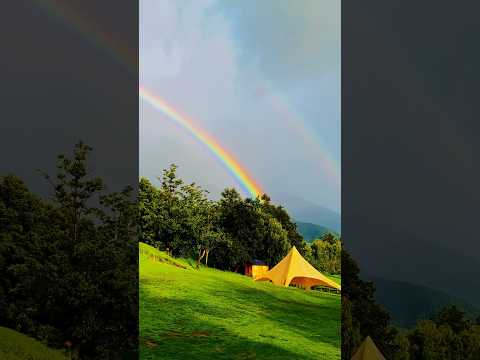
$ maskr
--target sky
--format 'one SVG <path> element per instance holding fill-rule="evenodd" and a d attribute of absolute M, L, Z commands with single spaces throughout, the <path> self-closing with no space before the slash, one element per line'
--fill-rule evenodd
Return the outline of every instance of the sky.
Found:
<path fill-rule="evenodd" d="M 290 1 L 228 1 L 198 0 L 192 1 L 142 0 L 140 4 L 139 41 L 140 84 L 144 86 L 194 120 L 196 126 L 209 133 L 236 158 L 268 195 L 274 199 L 286 195 L 305 199 L 340 213 L 340 161 L 341 155 L 340 52 L 340 2 L 334 0 Z M 196 182 L 216 196 L 226 187 L 241 189 L 234 177 L 200 142 L 165 115 L 140 99 L 139 113 L 140 121 L 140 175 L 155 180 L 163 169 L 174 163 L 179 166 L 178 174 L 187 182 Z"/>
<path fill-rule="evenodd" d="M 369 4 L 354 4 L 344 9 L 344 37 L 349 40 L 343 43 L 343 105 L 342 120 L 344 149 L 342 159 L 342 238 L 345 247 L 357 261 L 363 273 L 372 277 L 406 281 L 445 291 L 480 308 L 480 245 L 478 233 L 478 208 L 480 201 L 480 168 L 478 164 L 480 145 L 478 138 L 480 131 L 478 97 L 479 71 L 480 51 L 476 45 L 479 30 L 477 4 L 454 9 L 447 3 L 429 1 L 418 3 L 413 13 L 411 5 L 401 1 L 393 2 L 377 1 Z M 402 295 L 415 301 L 416 293 Z M 434 5 L 436 16 L 430 16 Z M 430 24 L 424 27 L 427 16 Z"/>

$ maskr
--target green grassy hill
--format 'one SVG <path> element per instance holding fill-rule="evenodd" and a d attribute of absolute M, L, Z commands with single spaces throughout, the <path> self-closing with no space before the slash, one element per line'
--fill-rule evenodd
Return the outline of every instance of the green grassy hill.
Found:
<path fill-rule="evenodd" d="M 45 346 L 44 344 L 16 331 L 6 328 L 0 326 L 0 359 L 5 360 L 66 360 L 67 358 L 62 350 L 53 350 Z"/>
<path fill-rule="evenodd" d="M 262 282 L 254 282 L 251 278 L 233 273 L 204 268 L 196 270 L 189 261 L 173 259 L 145 244 L 140 244 L 140 347 L 142 359 L 227 359 L 231 360 L 292 359 L 340 359 L 340 309 L 341 303 L 339 295 L 291 288 L 285 288 Z"/>

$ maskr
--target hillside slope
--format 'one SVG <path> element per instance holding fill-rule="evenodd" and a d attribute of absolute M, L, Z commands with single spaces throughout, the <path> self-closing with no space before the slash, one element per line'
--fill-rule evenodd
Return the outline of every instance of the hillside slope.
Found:
<path fill-rule="evenodd" d="M 446 305 L 454 304 L 465 311 L 470 314 L 480 314 L 476 308 L 460 298 L 452 296 L 444 292 L 423 286 L 411 284 L 407 282 L 388 280 L 377 278 L 371 281 L 374 281 L 376 289 L 375 297 L 377 302 L 383 305 L 391 315 L 394 323 L 402 327 L 409 327 L 414 326 L 417 320 L 428 317 Z"/>
<path fill-rule="evenodd" d="M 54 350 L 49 348 L 40 342 L 33 339 L 25 335 L 11 329 L 0 327 L 0 359 L 5 360 L 23 360 L 27 359 L 32 360 L 66 360 L 67 358 L 61 350 Z"/>
<path fill-rule="evenodd" d="M 195 270 L 188 261 L 173 259 L 144 244 L 140 244 L 140 339 L 142 359 L 293 359 L 340 359 L 340 295 L 312 291 L 306 292 L 300 289 L 278 287 L 268 283 L 258 283 L 247 277 L 238 274 L 203 268 Z"/>

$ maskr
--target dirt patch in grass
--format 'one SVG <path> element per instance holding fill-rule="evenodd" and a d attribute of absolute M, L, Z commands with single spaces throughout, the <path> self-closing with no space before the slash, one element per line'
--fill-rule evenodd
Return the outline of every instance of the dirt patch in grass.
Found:
<path fill-rule="evenodd" d="M 209 333 L 205 331 L 199 331 L 195 332 L 192 332 L 191 335 L 193 337 L 208 337 L 209 335 Z"/>
<path fill-rule="evenodd" d="M 161 262 L 165 263 L 184 269 L 188 269 L 188 267 L 171 260 L 154 255 L 149 254 L 148 259 L 149 257 L 149 260 L 157 262 Z"/>
<path fill-rule="evenodd" d="M 158 343 L 153 340 L 149 339 L 141 339 L 142 343 L 148 348 L 152 349 L 158 347 L 159 345 Z"/>
<path fill-rule="evenodd" d="M 176 331 L 169 331 L 164 334 L 168 337 L 184 337 L 184 334 L 181 333 Z"/>
<path fill-rule="evenodd" d="M 205 331 L 196 331 L 189 333 L 183 333 L 176 331 L 169 331 L 165 333 L 166 338 L 167 337 L 175 337 L 179 338 L 180 337 L 184 338 L 193 337 L 206 337 L 210 336 L 209 332 Z"/>

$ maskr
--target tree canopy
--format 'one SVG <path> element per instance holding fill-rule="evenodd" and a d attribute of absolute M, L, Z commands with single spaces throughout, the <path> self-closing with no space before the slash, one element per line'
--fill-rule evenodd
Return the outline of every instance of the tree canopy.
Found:
<path fill-rule="evenodd" d="M 259 258 L 272 267 L 284 257 L 292 246 L 296 246 L 304 255 L 308 246 L 296 229 L 296 225 L 283 207 L 271 203 L 270 198 L 266 195 L 254 199 L 244 198 L 233 188 L 226 189 L 222 192 L 218 201 L 210 200 L 207 192 L 195 184 L 186 184 L 176 176 L 177 165 L 172 165 L 160 176 L 160 186 L 156 187 L 146 178 L 140 179 L 139 192 L 140 226 L 140 240 L 170 253 L 175 256 L 193 257 L 219 269 L 237 271 L 248 261 Z"/>
<path fill-rule="evenodd" d="M 55 347 L 60 347 L 66 342 L 70 344 L 73 358 L 91 359 L 104 358 L 118 358 L 122 352 L 136 348 L 138 317 L 138 289 L 137 210 L 133 190 L 130 186 L 117 193 L 106 193 L 102 179 L 89 176 L 87 161 L 91 148 L 79 142 L 70 157 L 63 155 L 58 156 L 57 172 L 54 176 L 44 175 L 52 185 L 53 199 L 46 200 L 32 194 L 21 180 L 13 175 L 0 176 L 0 266 L 2 275 L 0 279 L 0 324 L 33 336 Z"/>

